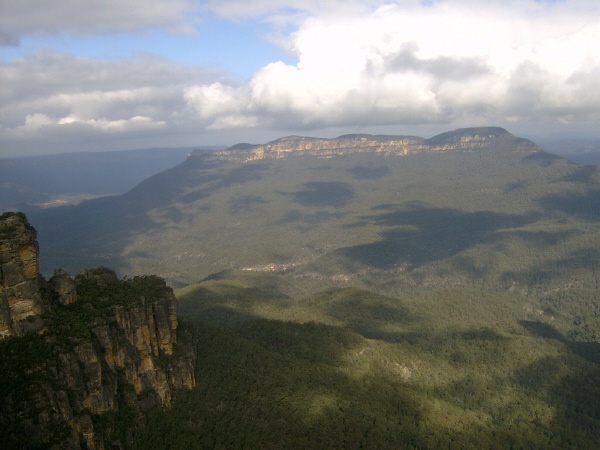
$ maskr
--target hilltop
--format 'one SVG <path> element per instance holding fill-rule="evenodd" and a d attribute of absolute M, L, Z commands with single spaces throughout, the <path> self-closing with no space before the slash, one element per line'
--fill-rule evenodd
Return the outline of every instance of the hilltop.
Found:
<path fill-rule="evenodd" d="M 502 127 L 481 127 L 460 129 L 438 135 L 428 139 L 412 136 L 401 136 L 358 134 L 349 134 L 330 139 L 296 136 L 290 136 L 281 138 L 263 145 L 238 144 L 226 149 L 208 153 L 204 152 L 193 152 L 191 156 L 212 160 L 247 162 L 268 159 L 280 159 L 289 156 L 314 156 L 325 158 L 363 153 L 390 156 L 403 156 L 425 152 L 470 151 L 486 148 L 493 142 L 495 146 L 500 146 L 504 143 L 514 151 L 540 151 L 532 142 L 522 139 L 517 139 Z"/>

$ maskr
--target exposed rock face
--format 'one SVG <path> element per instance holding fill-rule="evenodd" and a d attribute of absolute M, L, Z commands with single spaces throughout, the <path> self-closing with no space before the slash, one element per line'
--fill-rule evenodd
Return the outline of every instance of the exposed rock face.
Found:
<path fill-rule="evenodd" d="M 67 272 L 61 269 L 57 269 L 54 273 L 53 277 L 49 280 L 50 284 L 54 290 L 58 293 L 58 299 L 61 304 L 66 305 L 73 304 L 76 300 L 77 296 L 76 291 L 76 287 L 74 281 L 69 276 Z"/>
<path fill-rule="evenodd" d="M 411 136 L 397 136 L 358 134 L 354 135 L 346 135 L 333 139 L 328 139 L 294 136 L 285 137 L 263 145 L 256 145 L 240 144 L 225 150 L 210 152 L 195 152 L 193 156 L 216 160 L 251 161 L 265 159 L 278 159 L 293 155 L 309 155 L 330 158 L 355 153 L 372 153 L 401 156 L 423 152 L 468 151 L 484 148 L 493 144 L 511 143 L 511 148 L 515 150 L 515 137 L 502 128 L 494 127 L 475 128 L 461 129 L 441 134 L 430 139 Z M 522 150 L 529 151 L 541 151 L 532 142 L 521 139 L 517 147 Z"/>
<path fill-rule="evenodd" d="M 58 390 L 48 390 L 45 399 L 47 410 L 57 412 L 71 426 L 71 437 L 66 442 L 78 449 L 76 442 L 85 442 L 84 448 L 97 449 L 125 445 L 123 435 L 115 439 L 114 434 L 124 408 L 133 411 L 137 417 L 131 427 L 143 426 L 143 413 L 158 405 L 170 405 L 175 389 L 194 387 L 194 354 L 185 347 L 178 358 L 173 357 L 177 341 L 176 299 L 172 291 L 158 277 L 143 277 L 130 282 L 119 281 L 114 273 L 104 267 L 89 271 L 85 271 L 77 276 L 73 286 L 89 292 L 91 286 L 98 288 L 97 302 L 107 304 L 99 306 L 96 316 L 85 324 L 90 328 L 85 340 L 75 336 L 76 345 L 69 351 L 59 350 L 58 379 L 65 380 L 65 386 Z M 123 302 L 114 298 L 141 287 L 146 294 Z M 110 417 L 108 423 L 99 424 L 97 419 L 101 416 Z M 69 285 L 61 273 L 60 286 Z M 128 284 L 137 284 L 136 289 L 129 289 Z M 167 358 L 167 364 L 160 364 L 159 360 Z M 89 297 L 78 301 L 89 302 Z M 114 436 L 108 443 L 107 436 Z"/>
<path fill-rule="evenodd" d="M 20 335 L 28 331 L 41 329 L 42 324 L 38 316 L 43 312 L 43 307 L 39 293 L 38 266 L 38 247 L 35 230 L 31 227 L 22 213 L 7 213 L 0 215 L 0 337 L 15 335 Z"/>
<path fill-rule="evenodd" d="M 38 275 L 36 233 L 22 214 L 2 215 L 2 321 L 4 336 L 13 338 L 0 340 L 0 426 L 0 435 L 11 436 L 12 441 L 6 444 L 25 448 L 41 444 L 47 448 L 80 449 L 126 448 L 135 430 L 145 425 L 145 412 L 159 405 L 170 405 L 175 389 L 194 387 L 194 354 L 191 346 L 177 342 L 176 297 L 163 280 L 153 276 L 139 277 L 129 280 L 119 280 L 113 271 L 102 267 L 81 272 L 73 281 L 64 270 L 58 270 L 48 282 Z M 36 333 L 26 333 L 25 321 L 37 325 Z M 4 418 L 17 417 L 19 422 L 14 423 Z"/>

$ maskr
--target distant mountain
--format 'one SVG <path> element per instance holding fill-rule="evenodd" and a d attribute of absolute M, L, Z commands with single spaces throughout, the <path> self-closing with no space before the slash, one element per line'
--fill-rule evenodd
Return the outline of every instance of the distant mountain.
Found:
<path fill-rule="evenodd" d="M 114 195 L 126 192 L 143 180 L 154 174 L 170 168 L 183 161 L 190 151 L 199 147 L 187 148 L 162 148 L 122 151 L 100 152 L 84 152 L 25 157 L 5 158 L 0 159 L 0 212 L 13 209 L 30 210 L 40 207 L 57 206 L 76 203 L 83 200 L 104 195 Z"/>
<path fill-rule="evenodd" d="M 411 136 L 402 136 L 355 134 L 344 135 L 334 139 L 326 139 L 296 136 L 289 136 L 261 145 L 238 144 L 224 150 L 207 153 L 203 152 L 196 152 L 191 155 L 211 160 L 247 162 L 265 159 L 279 159 L 291 156 L 316 156 L 322 158 L 332 158 L 338 156 L 347 156 L 353 154 L 374 154 L 392 156 L 403 156 L 430 152 L 461 151 L 472 151 L 488 147 L 492 143 L 498 149 L 504 146 L 513 151 L 540 151 L 531 141 L 516 138 L 502 128 L 496 127 L 482 127 L 474 129 L 461 129 L 444 133 L 429 139 Z"/>
<path fill-rule="evenodd" d="M 346 136 L 331 140 L 293 137 L 281 139 L 265 145 L 195 153 L 179 165 L 147 179 L 126 194 L 87 201 L 75 206 L 36 212 L 30 218 L 39 230 L 43 271 L 63 264 L 71 273 L 90 266 L 104 265 L 117 268 L 122 274 L 157 273 L 173 285 L 186 285 L 224 270 L 285 273 L 288 279 L 303 280 L 302 286 L 358 282 L 367 274 L 391 277 L 389 288 L 434 282 L 453 283 L 486 279 L 507 288 L 513 285 L 528 289 L 544 278 L 564 283 L 569 275 L 560 269 L 535 274 L 557 259 L 572 260 L 579 254 L 595 260 L 600 253 L 595 240 L 600 216 L 600 171 L 577 166 L 497 127 L 456 130 L 428 140 L 414 137 Z M 552 250 L 552 258 L 539 259 L 539 246 Z M 577 238 L 582 233 L 591 237 L 592 247 Z M 514 261 L 519 259 L 522 270 L 515 272 Z M 579 270 L 586 271 L 586 262 L 577 263 Z"/>
<path fill-rule="evenodd" d="M 132 286 L 138 274 L 155 273 L 177 287 L 180 342 L 195 343 L 195 388 L 177 393 L 168 409 L 155 409 L 148 417 L 148 426 L 133 436 L 133 448 L 367 448 L 596 448 L 600 417 L 600 316 L 598 304 L 600 281 L 600 167 L 576 165 L 500 128 L 475 128 L 450 131 L 430 139 L 408 136 L 345 135 L 332 140 L 292 136 L 261 145 L 240 144 L 228 149 L 193 153 L 182 163 L 145 180 L 124 194 L 94 199 L 72 206 L 39 210 L 28 216 L 38 231 L 43 274 L 60 266 L 72 273 L 99 265 L 116 267 L 125 280 L 117 286 Z M 129 303 L 118 288 L 114 297 L 93 289 L 91 298 L 60 310 L 61 337 L 67 340 L 95 329 L 72 320 L 71 309 L 81 305 L 85 315 L 115 328 L 115 317 L 106 311 L 107 299 Z M 13 367 L 33 355 L 46 356 L 33 346 L 10 351 L 5 378 L 12 384 Z M 104 413 L 91 416 L 93 423 L 111 432 L 122 417 Z M 0 418 L 0 426 L 27 437 L 11 409 Z M 173 359 L 160 357 L 152 362 L 159 369 Z M 9 306 L 26 298 L 6 294 Z M 77 286 L 77 295 L 85 294 L 90 284 Z M 35 403 L 23 396 L 23 411 Z M 53 280 L 66 278 L 60 269 Z M 153 393 L 142 389 L 141 400 Z"/>

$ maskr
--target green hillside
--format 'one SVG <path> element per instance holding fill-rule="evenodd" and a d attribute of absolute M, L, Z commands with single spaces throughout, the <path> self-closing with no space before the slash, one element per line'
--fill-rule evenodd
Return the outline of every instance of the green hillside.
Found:
<path fill-rule="evenodd" d="M 172 407 L 151 414 L 148 428 L 134 440 L 136 448 L 292 448 L 438 449 L 493 448 L 596 448 L 600 426 L 599 394 L 600 378 L 600 169 L 588 166 L 578 166 L 498 129 L 491 129 L 495 137 L 489 144 L 471 149 L 469 131 L 459 130 L 422 142 L 436 149 L 401 156 L 368 152 L 298 155 L 242 162 L 257 146 L 236 146 L 233 159 L 190 156 L 183 164 L 150 178 L 125 195 L 88 201 L 76 207 L 45 211 L 31 218 L 39 231 L 43 271 L 59 266 L 71 271 L 100 264 L 116 268 L 123 276 L 154 272 L 176 288 L 185 339 L 196 344 L 197 387 L 179 394 Z"/>
<path fill-rule="evenodd" d="M 243 163 L 189 158 L 184 164 L 150 178 L 125 195 L 98 199 L 70 208 L 59 208 L 32 216 L 39 229 L 43 271 L 61 265 L 70 271 L 101 264 L 116 268 L 123 274 L 157 273 L 173 285 L 184 286 L 224 270 L 275 271 L 301 280 L 300 284 L 339 285 L 338 279 L 352 278 L 352 284 L 377 277 L 376 285 L 390 284 L 395 286 L 484 281 L 502 288 L 532 289 L 548 278 L 558 285 L 572 282 L 570 275 L 549 268 L 562 261 L 576 266 L 587 279 L 591 262 L 597 265 L 599 251 L 600 171 L 596 168 L 578 166 L 540 151 L 514 152 L 502 145 L 478 151 L 434 153 L 387 157 L 375 154 L 352 154 L 328 160 L 311 155 Z"/>
<path fill-rule="evenodd" d="M 567 339 L 534 310 L 524 311 L 504 295 L 494 299 L 488 294 L 459 290 L 431 292 L 400 302 L 353 290 L 325 293 L 311 302 L 324 301 L 329 306 L 329 320 L 339 322 L 339 326 L 259 319 L 242 321 L 228 329 L 218 329 L 201 323 L 187 330 L 197 339 L 197 387 L 181 394 L 171 408 L 150 416 L 148 429 L 137 438 L 135 449 L 234 448 L 310 449 L 315 448 L 413 449 L 518 448 L 528 449 L 595 448 L 600 417 L 598 405 L 600 366 L 600 347 L 598 343 L 582 345 Z M 484 305 L 491 300 L 504 304 L 491 313 Z M 465 322 L 460 317 L 466 302 L 473 309 Z M 513 313 L 529 319 L 507 320 Z M 442 318 L 448 312 L 454 312 L 447 321 Z M 362 330 L 362 334 L 345 327 Z M 426 307 L 415 307 L 423 301 Z"/>

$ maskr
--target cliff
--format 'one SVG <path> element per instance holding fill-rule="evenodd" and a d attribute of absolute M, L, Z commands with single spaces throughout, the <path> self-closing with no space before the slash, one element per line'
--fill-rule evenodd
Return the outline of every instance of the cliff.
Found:
<path fill-rule="evenodd" d="M 345 135 L 332 139 L 292 136 L 281 138 L 263 145 L 238 144 L 227 149 L 210 152 L 193 152 L 192 156 L 213 160 L 227 160 L 245 162 L 266 159 L 279 159 L 295 155 L 308 155 L 329 158 L 355 153 L 369 153 L 400 156 L 426 152 L 471 151 L 499 145 L 519 151 L 541 151 L 536 145 L 529 141 L 517 138 L 502 128 L 496 127 L 480 127 L 460 129 L 438 135 L 428 139 L 411 136 L 398 136 L 359 134 Z"/>
<path fill-rule="evenodd" d="M 39 317 L 43 310 L 42 300 L 39 294 L 38 263 L 38 255 L 39 251 L 35 231 L 26 220 L 24 215 L 20 213 L 7 213 L 0 215 L 0 337 L 15 335 L 20 335 L 28 331 L 39 330 L 42 325 Z"/>
<path fill-rule="evenodd" d="M 58 270 L 48 282 L 37 274 L 37 244 L 34 230 L 23 215 L 9 213 L 0 218 L 2 234 L 2 288 L 4 339 L 0 341 L 0 435 L 4 436 L 3 448 L 26 448 L 39 446 L 64 449 L 80 449 L 126 448 L 137 430 L 145 425 L 145 414 L 154 407 L 170 405 L 176 389 L 194 386 L 194 355 L 191 347 L 177 340 L 177 301 L 171 289 L 158 277 L 148 276 L 119 280 L 114 272 L 105 268 L 83 271 L 72 280 L 64 270 Z"/>

